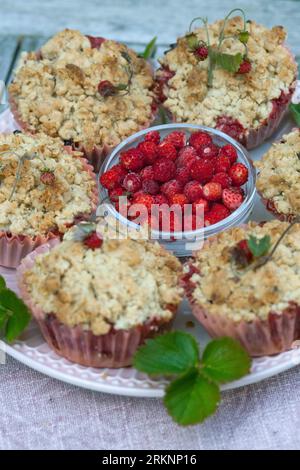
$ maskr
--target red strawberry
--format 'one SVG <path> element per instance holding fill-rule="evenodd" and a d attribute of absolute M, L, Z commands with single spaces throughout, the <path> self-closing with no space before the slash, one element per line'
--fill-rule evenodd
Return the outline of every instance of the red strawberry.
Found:
<path fill-rule="evenodd" d="M 120 158 L 120 162 L 123 167 L 128 170 L 135 171 L 137 171 L 141 169 L 144 165 L 144 159 L 142 154 L 139 149 L 135 148 L 131 148 L 125 152 L 121 153 Z"/>
<path fill-rule="evenodd" d="M 214 167 L 210 161 L 206 160 L 200 160 L 195 162 L 191 168 L 190 173 L 192 178 L 202 183 L 209 181 L 212 177 L 214 173 Z"/>
<path fill-rule="evenodd" d="M 84 240 L 84 244 L 89 248 L 93 250 L 94 250 L 101 247 L 103 243 L 103 239 L 99 237 L 97 233 L 95 232 L 93 232 L 87 236 Z"/>
<path fill-rule="evenodd" d="M 236 73 L 241 74 L 246 74 L 250 72 L 252 68 L 252 65 L 250 61 L 246 59 L 244 59 L 240 66 L 238 72 Z"/>
<path fill-rule="evenodd" d="M 201 147 L 212 143 L 212 139 L 210 135 L 204 132 L 200 131 L 196 131 L 191 134 L 189 141 L 190 145 L 196 149 L 196 150 L 200 150 Z"/>
<path fill-rule="evenodd" d="M 216 224 L 230 215 L 230 212 L 223 204 L 215 203 L 205 217 L 205 226 L 208 226 Z"/>
<path fill-rule="evenodd" d="M 160 205 L 164 204 L 168 204 L 168 201 L 165 195 L 161 194 L 159 194 L 154 197 L 155 204 Z"/>
<path fill-rule="evenodd" d="M 246 259 L 246 260 L 249 264 L 253 259 L 253 255 L 249 248 L 248 243 L 249 242 L 245 239 L 244 239 L 237 243 L 237 247 L 239 251 L 240 250 Z"/>
<path fill-rule="evenodd" d="M 173 161 L 170 160 L 166 158 L 162 158 L 155 162 L 153 166 L 154 175 L 154 179 L 159 182 L 164 182 L 168 181 L 174 177 L 176 172 L 176 167 Z"/>
<path fill-rule="evenodd" d="M 53 185 L 55 181 L 56 178 L 54 172 L 49 170 L 48 170 L 41 172 L 40 180 L 44 185 L 49 186 Z"/>
<path fill-rule="evenodd" d="M 185 184 L 190 180 L 190 171 L 188 167 L 178 167 L 176 171 L 176 178 L 180 183 L 184 185 Z"/>
<path fill-rule="evenodd" d="M 236 161 L 238 157 L 237 152 L 233 145 L 229 144 L 227 144 L 220 149 L 219 156 L 226 155 L 230 160 L 231 165 L 233 165 Z"/>
<path fill-rule="evenodd" d="M 195 214 L 189 214 L 184 216 L 184 231 L 198 230 L 199 229 L 203 227 L 204 223 L 203 219 L 202 214 L 198 215 L 198 216 Z"/>
<path fill-rule="evenodd" d="M 201 45 L 193 51 L 194 55 L 201 61 L 204 61 L 208 56 L 208 49 L 206 45 Z"/>
<path fill-rule="evenodd" d="M 177 156 L 177 152 L 175 146 L 171 143 L 169 143 L 165 141 L 162 141 L 157 147 L 158 156 L 162 158 L 165 158 L 173 161 L 176 160 Z"/>
<path fill-rule="evenodd" d="M 107 80 L 103 80 L 105 81 L 100 81 L 97 88 L 100 95 L 105 98 L 107 97 L 116 95 L 118 91 L 116 87 L 109 81 Z"/>
<path fill-rule="evenodd" d="M 192 164 L 194 164 L 197 159 L 197 154 L 196 150 L 192 147 L 191 146 L 187 146 L 182 148 L 179 152 L 178 158 L 176 162 L 178 168 L 183 167 L 185 167 L 190 168 Z"/>
<path fill-rule="evenodd" d="M 211 181 L 214 182 L 219 183 L 222 187 L 223 189 L 226 188 L 230 187 L 232 185 L 232 181 L 228 174 L 224 172 L 219 172 L 214 175 Z"/>
<path fill-rule="evenodd" d="M 203 195 L 203 189 L 201 184 L 197 181 L 191 181 L 187 183 L 184 188 L 184 193 L 186 196 L 189 202 L 193 202 L 202 197 Z"/>
<path fill-rule="evenodd" d="M 145 193 L 150 193 L 148 194 L 154 195 L 158 194 L 160 190 L 160 187 L 156 180 L 144 180 L 142 184 L 142 188 Z"/>
<path fill-rule="evenodd" d="M 242 186 L 248 179 L 248 170 L 244 164 L 240 163 L 235 163 L 231 168 L 229 172 L 229 175 L 232 179 L 234 185 L 237 186 Z"/>
<path fill-rule="evenodd" d="M 187 198 L 184 194 L 180 193 L 179 193 L 170 197 L 170 201 L 171 205 L 180 205 L 183 209 L 184 205 L 185 205 L 189 202 Z"/>
<path fill-rule="evenodd" d="M 206 158 L 208 159 L 213 158 L 217 156 L 219 152 L 219 148 L 215 145 L 212 143 L 202 146 L 198 151 L 198 156 L 202 158 Z"/>
<path fill-rule="evenodd" d="M 122 165 L 115 165 L 112 167 L 100 176 L 100 184 L 107 189 L 113 189 L 121 184 L 126 174 L 126 171 L 120 166 Z"/>
<path fill-rule="evenodd" d="M 222 187 L 220 183 L 214 182 L 211 181 L 211 182 L 206 183 L 203 187 L 203 195 L 207 200 L 211 201 L 215 201 L 221 199 L 222 195 Z"/>
<path fill-rule="evenodd" d="M 185 133 L 180 131 L 174 131 L 172 132 L 164 138 L 164 142 L 171 143 L 177 149 L 179 149 L 185 146 L 185 139 L 186 141 Z"/>
<path fill-rule="evenodd" d="M 144 163 L 148 164 L 152 164 L 158 157 L 158 148 L 156 144 L 152 141 L 145 141 L 140 143 L 139 144 L 137 148 L 138 148 L 144 158 Z"/>
<path fill-rule="evenodd" d="M 208 211 L 210 207 L 209 203 L 206 199 L 202 198 L 200 198 L 194 202 L 193 205 L 193 211 L 196 212 L 197 208 L 201 207 L 202 208 L 204 213 L 208 212 Z"/>
<path fill-rule="evenodd" d="M 229 157 L 223 154 L 218 157 L 215 162 L 215 170 L 217 173 L 222 172 L 223 172 L 227 173 L 229 170 L 231 166 L 231 163 Z"/>
<path fill-rule="evenodd" d="M 109 197 L 111 201 L 115 203 L 118 202 L 119 198 L 124 195 L 124 191 L 122 187 L 117 187 L 109 191 Z"/>
<path fill-rule="evenodd" d="M 91 45 L 91 48 L 95 48 L 99 49 L 101 46 L 106 40 L 105 38 L 101 37 L 96 37 L 88 35 L 86 36 L 89 40 Z"/>
<path fill-rule="evenodd" d="M 165 183 L 161 186 L 161 193 L 165 195 L 167 198 L 171 198 L 174 195 L 181 192 L 183 188 L 183 186 L 178 180 L 174 179 L 171 180 Z"/>
<path fill-rule="evenodd" d="M 156 143 L 154 144 L 159 144 L 160 140 L 160 135 L 158 131 L 151 131 L 147 133 L 144 138 L 145 141 L 150 141 Z"/>
<path fill-rule="evenodd" d="M 136 194 L 135 194 L 132 201 L 133 204 L 140 204 L 145 206 L 149 213 L 151 210 L 151 205 L 155 203 L 155 199 L 149 194 L 143 193 L 144 192 L 140 192 Z"/>
<path fill-rule="evenodd" d="M 134 193 L 138 191 L 141 187 L 142 183 L 141 179 L 139 175 L 135 173 L 128 173 L 125 177 L 123 181 L 123 187 L 128 191 L 132 193 Z"/>
<path fill-rule="evenodd" d="M 227 188 L 223 190 L 222 195 L 223 204 L 230 210 L 233 211 L 237 209 L 243 202 L 243 196 L 239 191 L 235 190 L 235 188 Z"/>
<path fill-rule="evenodd" d="M 143 168 L 140 172 L 140 176 L 143 181 L 146 180 L 150 180 L 154 178 L 154 174 L 153 167 L 151 165 Z"/>

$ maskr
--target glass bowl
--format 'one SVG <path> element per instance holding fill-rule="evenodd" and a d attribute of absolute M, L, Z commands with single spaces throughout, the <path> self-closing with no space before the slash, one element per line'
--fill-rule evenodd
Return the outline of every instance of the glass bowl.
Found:
<path fill-rule="evenodd" d="M 99 177 L 114 165 L 118 163 L 120 153 L 138 145 L 149 131 L 158 130 L 162 138 L 173 131 L 185 131 L 187 139 L 192 132 L 198 130 L 207 132 L 212 138 L 214 143 L 220 146 L 231 144 L 236 149 L 238 156 L 238 161 L 242 163 L 247 167 L 249 175 L 248 180 L 243 187 L 245 194 L 244 200 L 240 207 L 233 212 L 226 218 L 216 224 L 195 230 L 180 232 L 167 232 L 151 230 L 151 238 L 157 240 L 169 250 L 179 257 L 190 256 L 193 251 L 200 248 L 202 242 L 206 239 L 234 226 L 236 226 L 246 222 L 253 208 L 256 190 L 255 188 L 256 176 L 256 172 L 248 153 L 244 147 L 226 134 L 218 130 L 199 125 L 173 123 L 164 125 L 154 126 L 132 135 L 117 146 L 105 160 L 100 170 Z M 105 214 L 118 220 L 118 222 L 130 229 L 140 230 L 139 226 L 119 213 L 114 206 L 109 200 L 108 191 L 99 184 L 100 201 L 102 201 L 102 207 L 101 216 L 105 207 Z"/>

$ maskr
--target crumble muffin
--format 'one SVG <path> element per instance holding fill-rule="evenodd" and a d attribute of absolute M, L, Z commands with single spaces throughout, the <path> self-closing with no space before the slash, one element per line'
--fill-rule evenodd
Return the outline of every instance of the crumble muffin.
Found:
<path fill-rule="evenodd" d="M 274 214 L 282 220 L 291 220 L 296 216 L 300 216 L 300 129 L 295 129 L 288 134 L 283 136 L 280 141 L 274 143 L 267 153 L 263 157 L 261 161 L 256 161 L 255 165 L 259 172 L 257 183 L 257 188 L 267 208 Z"/>
<path fill-rule="evenodd" d="M 97 201 L 97 192 L 95 176 L 81 153 L 63 145 L 59 138 L 51 138 L 43 134 L 32 135 L 21 133 L 0 135 L 0 265 L 8 267 L 16 267 L 22 257 L 49 239 L 54 238 L 65 232 L 79 218 L 86 218 L 95 210 Z"/>
<path fill-rule="evenodd" d="M 182 289 L 178 285 L 181 268 L 180 262 L 158 244 L 139 240 L 103 240 L 94 231 L 83 241 L 66 240 L 56 246 L 49 252 L 39 254 L 40 249 L 25 259 L 20 268 L 20 284 L 24 300 L 30 307 L 48 344 L 59 354 L 75 362 L 92 367 L 123 367 L 131 364 L 132 357 L 137 348 L 146 339 L 170 327 L 178 305 L 182 297 Z"/>
<path fill-rule="evenodd" d="M 253 148 L 270 136 L 278 125 L 291 99 L 295 86 L 297 67 L 293 57 L 284 44 L 286 33 L 282 26 L 276 26 L 270 29 L 249 20 L 245 25 L 249 35 L 247 46 L 247 59 L 239 73 L 232 73 L 219 67 L 214 69 L 212 85 L 208 84 L 208 71 L 210 60 L 205 55 L 199 58 L 191 51 L 187 35 L 178 39 L 176 44 L 170 49 L 160 61 L 161 67 L 157 73 L 157 81 L 162 101 L 176 122 L 185 122 L 204 125 L 220 129 L 242 143 L 248 148 Z M 245 53 L 245 45 L 236 38 L 244 25 L 243 19 L 238 16 L 227 20 L 225 30 L 225 39 L 221 46 L 221 51 L 228 54 Z M 225 22 L 221 20 L 207 26 L 211 48 L 217 48 L 220 33 Z M 194 37 L 203 44 L 207 40 L 206 29 L 202 27 L 193 31 Z M 201 47 L 198 52 L 201 56 Z"/>
<path fill-rule="evenodd" d="M 212 336 L 231 336 L 239 340 L 252 356 L 259 356 L 273 354 L 290 349 L 294 341 L 300 338 L 300 228 L 298 224 L 292 227 L 282 240 L 272 256 L 264 265 L 254 269 L 257 259 L 251 259 L 252 254 L 244 243 L 252 236 L 259 240 L 266 236 L 270 237 L 269 253 L 288 226 L 286 222 L 272 221 L 259 226 L 252 222 L 243 227 L 236 227 L 220 234 L 206 244 L 185 267 L 183 281 L 194 314 Z M 237 259 L 241 262 L 246 260 L 244 267 L 237 269 L 235 263 Z"/>
<path fill-rule="evenodd" d="M 9 88 L 13 111 L 22 127 L 34 132 L 43 132 L 53 137 L 58 137 L 63 141 L 72 142 L 75 147 L 85 151 L 97 170 L 103 158 L 109 150 L 130 135 L 148 126 L 152 122 L 154 113 L 152 88 L 153 82 L 151 66 L 133 51 L 124 45 L 111 40 L 86 36 L 78 31 L 66 29 L 53 37 L 37 52 L 24 53 L 12 83 Z"/>

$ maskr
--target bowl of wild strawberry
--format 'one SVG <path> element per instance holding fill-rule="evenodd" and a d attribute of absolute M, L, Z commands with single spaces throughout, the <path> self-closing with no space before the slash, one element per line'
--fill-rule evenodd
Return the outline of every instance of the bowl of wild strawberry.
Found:
<path fill-rule="evenodd" d="M 232 138 L 218 130 L 198 125 L 182 124 L 167 124 L 144 130 L 133 135 L 121 143 L 105 160 L 99 174 L 100 199 L 105 209 L 104 213 L 111 216 L 129 228 L 138 229 L 145 224 L 150 230 L 151 238 L 156 239 L 179 256 L 188 256 L 192 250 L 193 242 L 205 239 L 231 227 L 246 222 L 252 210 L 254 202 L 256 173 L 246 149 Z"/>

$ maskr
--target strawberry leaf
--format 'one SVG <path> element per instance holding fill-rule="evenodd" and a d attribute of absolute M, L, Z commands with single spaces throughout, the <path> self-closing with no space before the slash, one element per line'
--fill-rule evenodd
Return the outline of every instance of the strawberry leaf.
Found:
<path fill-rule="evenodd" d="M 247 43 L 249 39 L 250 33 L 246 30 L 244 30 L 239 32 L 238 37 L 239 41 L 244 44 L 248 44 Z"/>
<path fill-rule="evenodd" d="M 265 255 L 269 252 L 271 245 L 271 239 L 269 235 L 265 235 L 263 238 L 259 239 L 256 237 L 252 235 L 251 234 L 249 238 L 247 241 L 248 246 L 250 250 L 254 257 L 260 257 Z"/>
<path fill-rule="evenodd" d="M 11 342 L 18 337 L 21 333 L 27 326 L 30 320 L 30 315 L 29 311 L 27 307 L 24 303 L 14 292 L 7 288 L 5 288 L 0 291 L 0 305 L 1 309 L 0 313 L 1 319 L 1 323 L 2 329 L 5 324 L 4 332 L 4 336 L 7 341 Z"/>
<path fill-rule="evenodd" d="M 218 383 L 224 383 L 239 379 L 250 372 L 251 360 L 248 354 L 240 344 L 240 343 L 233 339 L 228 337 L 224 337 L 211 341 L 206 347 L 203 353 L 202 359 L 203 367 L 202 371 L 208 378 Z"/>
<path fill-rule="evenodd" d="M 220 399 L 220 393 L 217 385 L 207 380 L 196 368 L 192 368 L 183 375 L 175 380 L 167 387 L 164 399 L 164 403 L 170 415 L 178 424 L 185 425 L 192 425 L 203 421 L 215 412 L 218 406 Z"/>
<path fill-rule="evenodd" d="M 2 277 L 4 276 L 0 276 L 0 292 L 6 287 L 6 283 L 4 278 Z"/>
<path fill-rule="evenodd" d="M 298 127 L 299 126 L 300 128 L 300 103 L 296 104 L 292 103 L 289 106 L 289 108 L 294 119 Z"/>
<path fill-rule="evenodd" d="M 156 53 L 157 48 L 156 43 L 157 39 L 156 35 L 146 46 L 143 52 L 139 54 L 139 58 L 140 57 L 146 60 L 154 57 Z"/>
<path fill-rule="evenodd" d="M 220 52 L 214 49 L 210 48 L 209 50 L 209 54 L 214 65 L 216 65 L 221 68 L 231 73 L 235 73 L 238 71 L 241 64 L 243 60 L 243 56 L 240 52 L 234 55 L 229 54 Z"/>
<path fill-rule="evenodd" d="M 134 367 L 140 371 L 153 375 L 166 374 L 166 375 L 181 374 L 187 371 L 188 369 L 197 365 L 199 360 L 199 350 L 197 342 L 193 336 L 181 331 L 173 331 L 157 337 L 153 339 L 148 340 L 144 346 L 140 347 L 134 357 Z"/>

